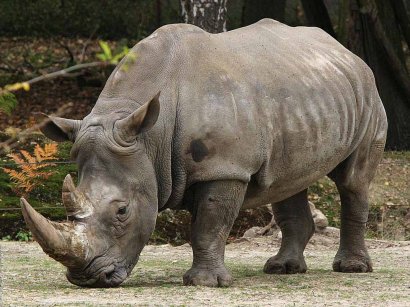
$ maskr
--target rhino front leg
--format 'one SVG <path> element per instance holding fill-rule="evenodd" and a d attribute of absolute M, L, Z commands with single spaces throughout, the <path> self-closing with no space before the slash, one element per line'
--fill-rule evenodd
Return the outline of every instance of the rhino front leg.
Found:
<path fill-rule="evenodd" d="M 282 242 L 278 254 L 270 258 L 266 263 L 264 267 L 264 272 L 270 274 L 287 274 L 302 273 L 306 272 L 307 268 L 304 258 L 303 252 L 309 240 L 315 231 L 314 223 L 308 203 L 307 196 L 307 190 L 305 190 L 287 199 L 273 205 L 272 207 L 276 223 L 278 224 L 282 232 Z"/>
<path fill-rule="evenodd" d="M 229 286 L 232 282 L 232 277 L 224 265 L 224 257 L 226 241 L 235 219 L 243 202 L 247 184 L 239 181 L 211 181 L 213 182 L 198 183 L 193 189 L 193 206 L 191 210 L 192 215 L 191 236 L 193 252 L 193 263 L 191 268 L 184 274 L 183 279 L 185 285 L 220 286 Z"/>

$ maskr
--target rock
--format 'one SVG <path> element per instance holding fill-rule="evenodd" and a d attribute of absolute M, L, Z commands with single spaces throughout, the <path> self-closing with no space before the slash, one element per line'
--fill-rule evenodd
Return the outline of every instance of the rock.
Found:
<path fill-rule="evenodd" d="M 310 201 L 308 201 L 309 206 L 313 217 L 316 217 L 314 216 L 316 208 L 314 204 Z"/>
<path fill-rule="evenodd" d="M 253 227 L 249 229 L 244 233 L 243 238 L 253 238 L 263 236 L 275 236 L 278 226 L 275 221 L 274 216 L 272 216 L 271 222 L 264 227 Z M 323 233 L 324 229 L 328 227 L 328 220 L 324 214 L 318 209 L 317 209 L 313 203 L 309 201 L 309 206 L 311 211 L 315 226 L 316 232 Z M 280 239 L 282 238 L 282 234 L 280 231 L 276 236 Z"/>
<path fill-rule="evenodd" d="M 281 241 L 282 237 L 282 232 L 280 231 L 276 234 L 276 238 L 280 239 Z"/>
<path fill-rule="evenodd" d="M 249 229 L 244 233 L 243 237 L 246 238 L 251 238 L 260 237 L 261 235 L 260 230 L 263 228 L 259 227 L 253 227 Z"/>
<path fill-rule="evenodd" d="M 311 202 L 309 200 L 309 204 L 312 215 L 316 229 L 317 232 L 318 230 L 319 229 L 324 228 L 328 226 L 328 220 L 324 214 L 318 209 L 316 209 L 315 205 Z"/>
<path fill-rule="evenodd" d="M 191 245 L 189 243 L 185 243 L 185 244 L 180 245 L 175 248 L 186 249 L 191 249 Z"/>
<path fill-rule="evenodd" d="M 320 228 L 318 232 L 326 236 L 330 237 L 339 238 L 340 236 L 340 229 L 333 227 L 326 227 L 324 228 Z"/>
<path fill-rule="evenodd" d="M 250 240 L 248 238 L 242 237 L 240 238 L 239 238 L 233 241 L 233 243 L 239 243 L 246 242 L 250 242 Z"/>
<path fill-rule="evenodd" d="M 320 210 L 316 209 L 315 210 L 315 214 L 314 221 L 316 228 L 326 228 L 328 225 L 328 220 L 326 217 Z"/>

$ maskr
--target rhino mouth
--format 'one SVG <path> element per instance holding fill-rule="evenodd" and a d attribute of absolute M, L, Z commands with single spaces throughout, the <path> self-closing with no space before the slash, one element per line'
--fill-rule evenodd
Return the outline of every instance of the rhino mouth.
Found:
<path fill-rule="evenodd" d="M 97 266 L 99 262 L 104 261 L 103 256 L 97 256 L 89 263 L 85 269 L 81 270 L 73 270 L 69 268 L 67 272 L 66 276 L 69 282 L 75 285 L 83 287 L 99 288 L 116 287 L 120 285 L 130 274 L 138 260 L 138 258 L 132 263 L 127 265 L 125 261 L 115 262 L 109 265 L 101 266 Z"/>

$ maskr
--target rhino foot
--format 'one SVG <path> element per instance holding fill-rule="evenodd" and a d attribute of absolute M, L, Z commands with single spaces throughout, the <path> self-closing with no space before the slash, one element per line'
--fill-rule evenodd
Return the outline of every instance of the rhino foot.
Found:
<path fill-rule="evenodd" d="M 303 257 L 295 258 L 286 258 L 282 256 L 277 255 L 270 258 L 266 263 L 264 267 L 263 271 L 268 274 L 288 274 L 305 273 L 307 270 L 307 266 Z"/>
<path fill-rule="evenodd" d="M 221 268 L 213 269 L 207 269 L 197 268 L 193 267 L 186 272 L 183 277 L 183 281 L 184 285 L 197 286 L 220 287 L 227 287 L 231 285 L 233 280 L 231 275 L 225 267 Z"/>
<path fill-rule="evenodd" d="M 334 261 L 333 264 L 333 269 L 335 272 L 354 273 L 362 273 L 371 272 L 373 271 L 372 264 L 370 257 L 366 256 L 349 256 L 351 257 L 345 256 L 336 256 Z"/>

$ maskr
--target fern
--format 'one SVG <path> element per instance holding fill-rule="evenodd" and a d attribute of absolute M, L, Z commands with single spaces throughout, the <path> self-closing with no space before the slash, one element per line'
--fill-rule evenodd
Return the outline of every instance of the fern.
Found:
<path fill-rule="evenodd" d="M 52 163 L 47 163 L 44 161 L 57 160 L 56 154 L 58 153 L 58 147 L 56 143 L 51 143 L 49 144 L 45 144 L 43 148 L 37 143 L 32 154 L 25 150 L 20 150 L 20 153 L 13 153 L 8 155 L 16 164 L 17 170 L 7 168 L 3 168 L 4 172 L 8 174 L 12 183 L 14 184 L 16 192 L 20 195 L 24 195 L 29 193 L 45 179 L 51 176 L 54 172 L 44 170 L 45 167 L 56 165 Z"/>
<path fill-rule="evenodd" d="M 6 91 L 7 92 L 1 92 L 1 89 L 0 92 L 0 112 L 2 111 L 7 114 L 10 115 L 11 115 L 12 110 L 17 106 L 17 100 L 14 94 L 11 93 Z"/>

